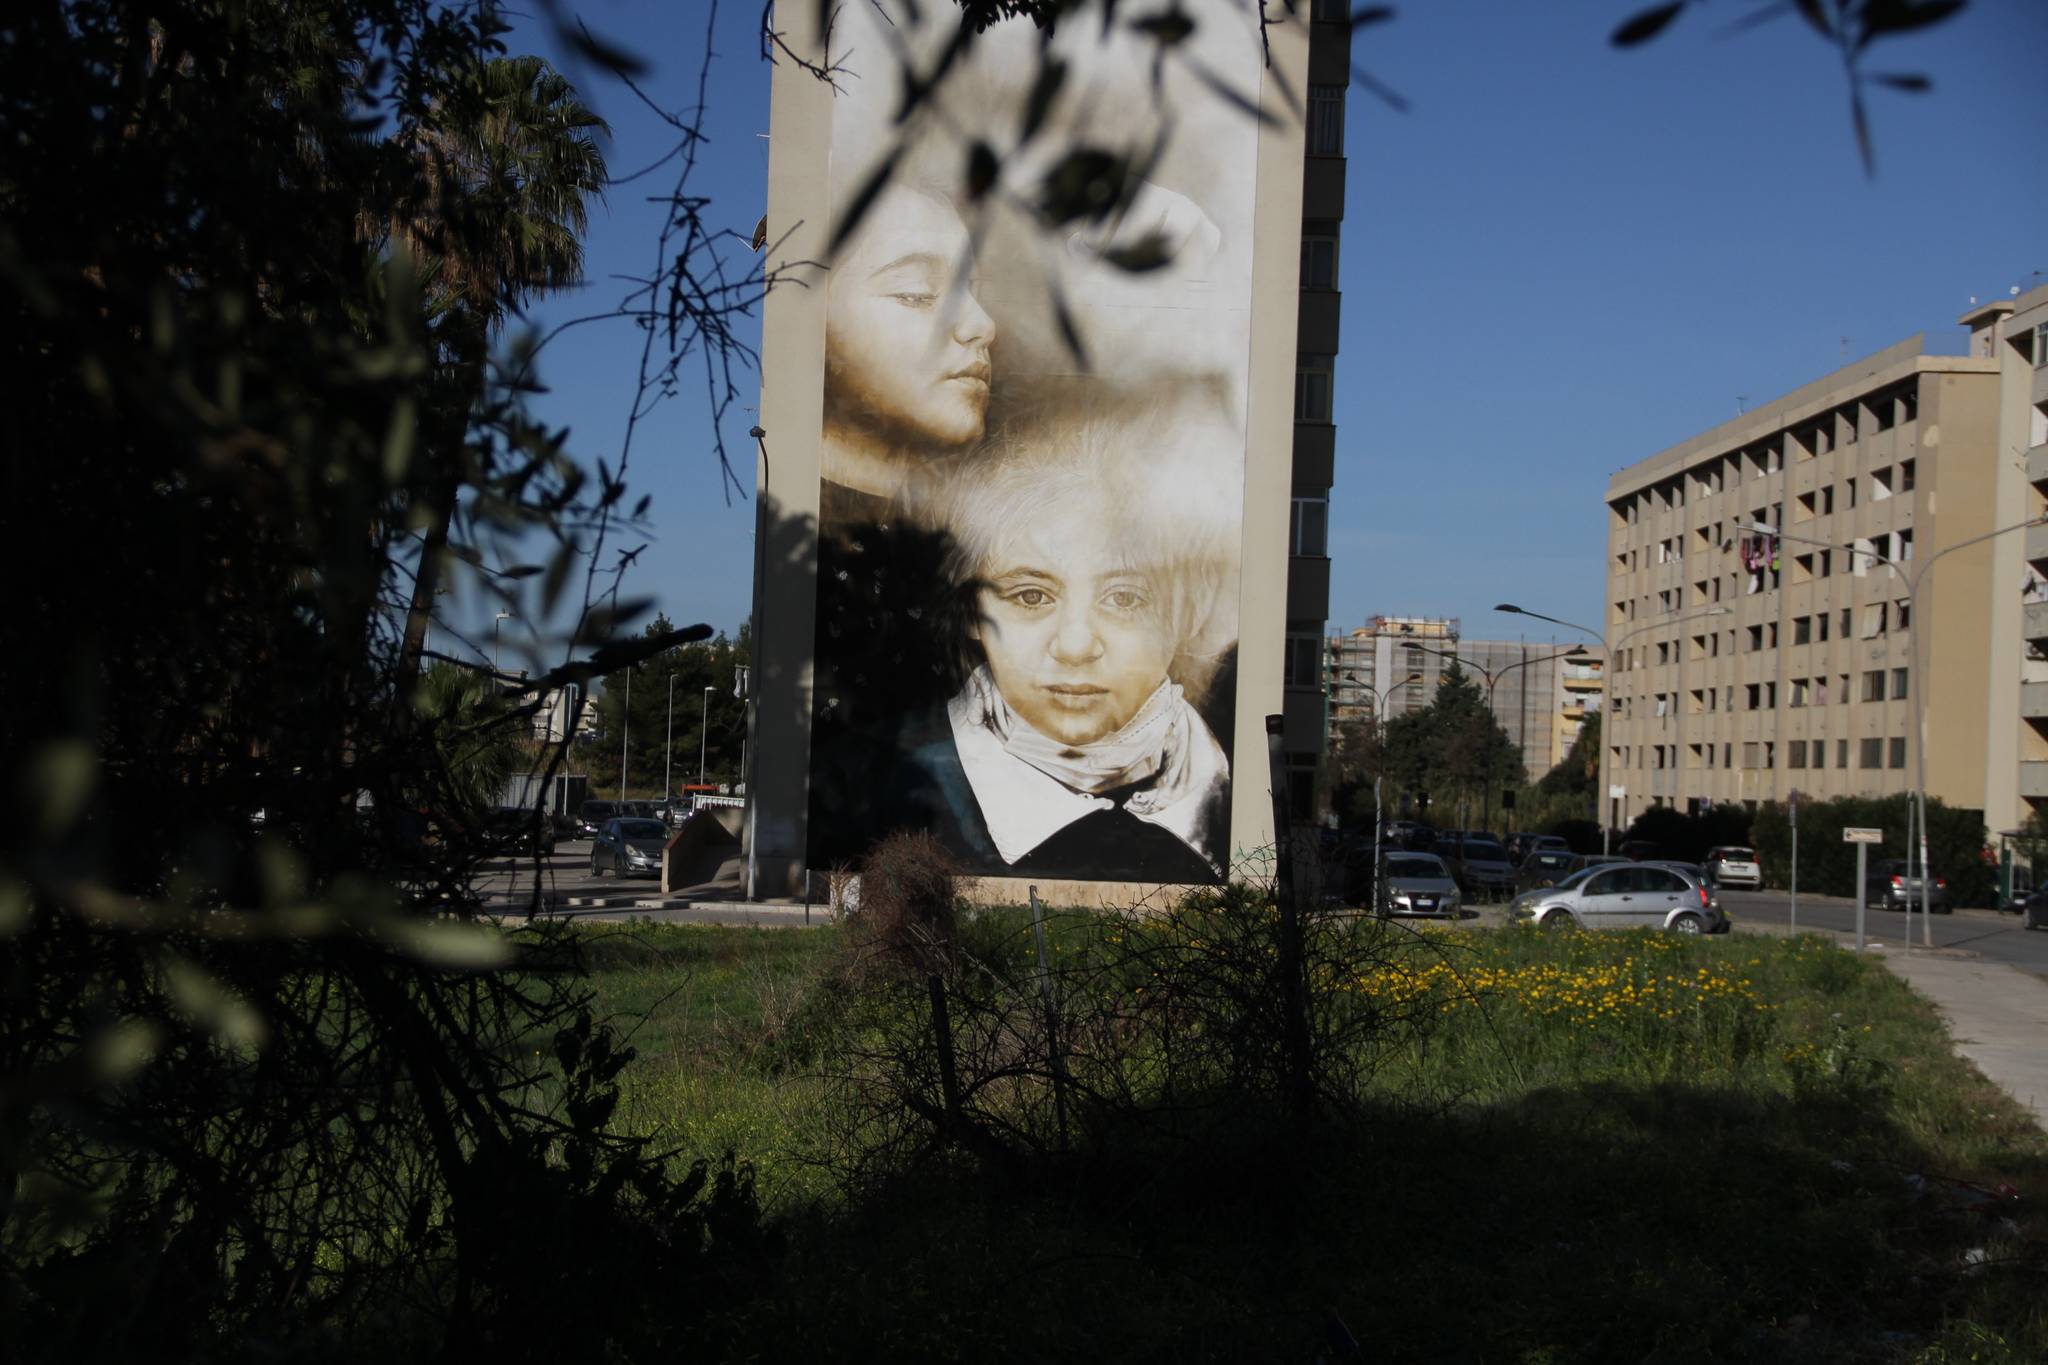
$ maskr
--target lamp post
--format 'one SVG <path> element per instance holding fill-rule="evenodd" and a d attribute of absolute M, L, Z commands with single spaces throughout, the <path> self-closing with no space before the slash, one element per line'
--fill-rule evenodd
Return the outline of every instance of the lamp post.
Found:
<path fill-rule="evenodd" d="M 622 707 L 622 736 L 621 769 L 619 791 L 619 802 L 622 808 L 625 800 L 627 773 L 627 747 L 630 731 L 630 686 L 633 668 L 629 665 L 624 693 L 624 703 Z"/>
<path fill-rule="evenodd" d="M 1908 688 L 1915 735 L 1915 780 L 1913 803 L 1918 809 L 1918 856 L 1920 883 L 1922 946 L 1932 947 L 1930 908 L 1931 873 L 1928 864 L 1925 764 L 1926 735 L 1923 697 L 1924 672 L 1920 665 L 1920 642 L 1927 632 L 1918 601 L 1919 586 L 1936 563 L 1946 555 L 2019 530 L 2048 524 L 2048 513 L 2035 518 L 1970 537 L 1943 548 L 1912 569 L 1873 550 L 1860 550 L 1854 545 L 1800 536 L 1761 524 L 1738 523 L 1739 529 L 1824 548 L 1844 548 L 1887 566 L 1904 577 L 1908 590 L 1908 607 L 1911 617 L 1908 653 Z M 1909 872 L 1914 849 L 1910 835 L 1908 842 Z M 1905 942 L 1911 947 L 1910 908 Z"/>
<path fill-rule="evenodd" d="M 501 673 L 499 650 L 499 625 L 505 619 L 515 619 L 515 614 L 507 610 L 501 610 L 496 613 L 493 623 L 493 673 Z"/>
<path fill-rule="evenodd" d="M 1380 912 L 1380 874 L 1382 855 L 1382 789 L 1385 761 L 1383 708 L 1386 696 L 1395 688 L 1421 681 L 1423 674 L 1416 672 L 1384 689 L 1377 690 L 1363 683 L 1365 692 L 1374 700 L 1374 724 L 1379 733 L 1379 761 L 1374 782 L 1375 810 L 1372 875 L 1370 881 L 1371 908 L 1374 915 Z M 1361 682 L 1354 674 L 1345 673 L 1342 677 L 1353 682 Z"/>
<path fill-rule="evenodd" d="M 706 748 L 708 740 L 708 703 L 714 688 L 708 685 L 703 690 L 703 702 L 700 723 L 700 753 L 699 786 L 705 785 L 706 757 Z"/>
<path fill-rule="evenodd" d="M 1732 608 L 1725 606 L 1713 606 L 1682 614 L 1670 619 L 1644 623 L 1627 632 L 1611 644 L 1600 634 L 1585 626 L 1526 609 L 1512 603 L 1502 603 L 1495 607 L 1496 611 L 1527 616 L 1578 631 L 1601 643 L 1607 655 L 1605 666 L 1610 669 L 1614 666 L 1620 648 L 1639 634 L 1662 627 L 1676 626 L 1702 617 L 1734 614 Z M 1601 822 L 1603 855 L 1609 851 L 1613 821 L 1611 808 L 1605 808 Z M 1602 798 L 1611 802 L 1612 796 Z"/>
<path fill-rule="evenodd" d="M 665 742 L 664 788 L 663 793 L 664 811 L 673 795 L 672 774 L 673 744 L 673 700 L 676 675 L 672 669 L 668 682 L 667 713 L 667 728 Z"/>

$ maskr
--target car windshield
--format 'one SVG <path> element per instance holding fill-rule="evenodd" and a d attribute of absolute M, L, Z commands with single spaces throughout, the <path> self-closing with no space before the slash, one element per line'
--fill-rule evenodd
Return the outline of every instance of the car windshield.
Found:
<path fill-rule="evenodd" d="M 1756 856 L 1753 849 L 1734 847 L 1728 847 L 1719 850 L 1719 857 L 1725 861 L 1754 861 Z"/>
<path fill-rule="evenodd" d="M 1602 868 L 1612 864 L 1591 864 L 1576 871 L 1561 879 L 1553 889 L 1562 890 L 1580 885 L 1590 876 Z"/>
<path fill-rule="evenodd" d="M 642 819 L 620 820 L 619 827 L 621 835 L 628 839 L 665 838 L 668 832 L 665 826 L 659 821 Z"/>
<path fill-rule="evenodd" d="M 1406 856 L 1388 859 L 1388 876 L 1399 878 L 1443 878 L 1446 874 L 1441 864 L 1433 857 Z"/>

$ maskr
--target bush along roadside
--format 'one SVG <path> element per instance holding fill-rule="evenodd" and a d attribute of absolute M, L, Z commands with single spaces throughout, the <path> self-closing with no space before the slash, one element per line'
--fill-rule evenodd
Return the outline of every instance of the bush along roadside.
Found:
<path fill-rule="evenodd" d="M 1856 849 L 1842 841 L 1843 828 L 1875 828 L 1883 831 L 1883 843 L 1870 849 L 1869 861 L 1908 857 L 1909 795 L 1901 794 L 1882 798 L 1848 797 L 1801 803 L 1799 813 L 1800 838 L 1799 884 L 1815 893 L 1851 897 L 1855 896 Z M 1932 797 L 1928 803 L 1928 857 L 1935 874 L 1948 882 L 1949 903 L 1965 907 L 1997 906 L 1997 864 L 1987 860 L 1987 833 L 1980 810 L 1952 807 Z M 1789 885 L 1791 862 L 1790 815 L 1784 807 L 1770 802 L 1760 807 L 1752 823 L 1752 841 L 1760 857 L 1766 883 L 1775 886 Z"/>

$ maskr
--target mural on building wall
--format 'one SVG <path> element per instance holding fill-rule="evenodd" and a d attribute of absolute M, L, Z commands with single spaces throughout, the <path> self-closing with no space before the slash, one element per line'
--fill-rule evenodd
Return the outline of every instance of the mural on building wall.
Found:
<path fill-rule="evenodd" d="M 1000 22 L 978 37 L 932 101 L 899 122 L 905 62 L 919 70 L 952 35 L 949 6 L 859 5 L 841 9 L 831 54 L 843 70 L 833 107 L 831 192 L 835 225 L 851 220 L 828 275 L 809 850 L 813 868 L 849 863 L 893 829 L 930 829 L 980 875 L 1182 883 L 1217 882 L 1228 869 L 1257 125 L 1216 87 L 1256 100 L 1262 74 L 1254 15 L 1225 0 L 1188 5 L 1198 28 L 1167 62 L 1139 32 L 1041 34 L 1025 21 Z M 1055 185 L 1088 184 L 1077 150 L 1143 166 L 1120 199 L 1080 213 Z M 1048 106 L 1042 76 L 1048 56 L 1065 71 Z M 1001 152 L 991 183 L 975 142 Z"/>

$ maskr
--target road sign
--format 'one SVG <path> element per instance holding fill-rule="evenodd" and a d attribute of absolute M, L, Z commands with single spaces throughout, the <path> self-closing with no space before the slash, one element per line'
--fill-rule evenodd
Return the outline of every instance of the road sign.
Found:
<path fill-rule="evenodd" d="M 1622 784 L 1611 784 L 1607 792 L 1610 799 L 1617 800 L 1625 798 L 1627 794 L 1626 786 Z"/>
<path fill-rule="evenodd" d="M 1843 842 L 1858 844 L 1881 844 L 1883 840 L 1882 829 L 1856 828 L 1844 827 L 1843 832 Z"/>

